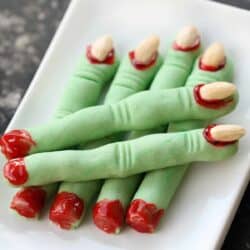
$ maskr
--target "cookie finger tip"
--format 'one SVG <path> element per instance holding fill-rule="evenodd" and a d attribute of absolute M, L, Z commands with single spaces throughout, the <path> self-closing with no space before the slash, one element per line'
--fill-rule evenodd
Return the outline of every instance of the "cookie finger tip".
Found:
<path fill-rule="evenodd" d="M 117 200 L 109 200 L 105 199 L 96 203 L 92 211 L 93 221 L 96 226 L 101 230 L 107 233 L 112 234 L 117 234 L 120 232 L 122 225 L 123 227 L 124 215 L 124 211 L 121 202 Z"/>

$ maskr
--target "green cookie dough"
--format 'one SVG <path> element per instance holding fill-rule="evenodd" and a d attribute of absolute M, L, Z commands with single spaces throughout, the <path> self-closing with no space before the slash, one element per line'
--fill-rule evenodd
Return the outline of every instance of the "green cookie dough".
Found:
<path fill-rule="evenodd" d="M 123 142 L 112 143 L 92 150 L 74 151 L 74 150 L 50 152 L 31 155 L 24 158 L 26 168 L 28 175 L 28 180 L 24 183 L 25 186 L 46 184 L 61 181 L 68 181 L 73 182 L 118 177 L 127 177 L 139 173 L 159 169 L 170 166 L 184 164 L 196 161 L 217 161 L 226 159 L 233 155 L 237 152 L 237 147 L 238 143 L 231 144 L 224 147 L 217 147 L 207 142 L 203 135 L 203 129 L 199 129 L 185 132 L 149 135 L 141 138 Z"/>
<path fill-rule="evenodd" d="M 185 83 L 189 75 L 192 70 L 194 62 L 197 56 L 200 54 L 201 50 L 199 49 L 190 52 L 186 52 L 174 50 L 172 47 L 168 49 L 166 58 L 163 65 L 162 66 L 156 76 L 151 86 L 151 90 L 168 89 L 182 87 Z"/>
<path fill-rule="evenodd" d="M 101 63 L 99 64 L 95 64 L 91 63 L 85 55 L 82 55 L 78 65 L 70 78 L 63 95 L 60 100 L 54 116 L 56 118 L 60 118 L 64 117 L 81 109 L 86 107 L 96 105 L 98 101 L 102 91 L 105 85 L 111 81 L 114 75 L 119 63 L 119 62 L 116 58 L 114 64 L 105 64 Z"/>
<path fill-rule="evenodd" d="M 130 60 L 127 54 L 122 62 L 114 79 L 111 87 L 107 94 L 105 104 L 111 104 L 116 103 L 125 98 L 148 88 L 155 75 L 159 69 L 162 63 L 162 59 L 161 56 L 158 56 L 156 63 L 152 66 L 145 70 L 139 70 L 134 67 Z"/>
<path fill-rule="evenodd" d="M 236 94 L 231 103 L 219 109 L 212 109 L 201 106 L 195 100 L 193 87 L 180 87 L 182 88 L 157 91 L 144 91 L 127 98 L 116 104 L 104 105 L 84 109 L 59 120 L 55 120 L 43 126 L 36 128 L 27 130 L 37 145 L 32 148 L 30 153 L 34 153 L 57 150 L 63 149 L 84 143 L 96 139 L 104 137 L 117 132 L 148 129 L 163 125 L 172 121 L 178 121 L 190 119 L 214 119 L 230 112 L 236 106 L 237 100 Z"/>
<path fill-rule="evenodd" d="M 62 118 L 74 112 L 82 109 L 89 106 L 97 104 L 97 102 L 105 85 L 109 83 L 112 79 L 118 66 L 119 62 L 116 57 L 114 64 L 93 64 L 89 62 L 85 55 L 82 55 L 79 63 L 70 78 L 69 82 L 64 90 L 62 98 L 60 100 L 54 115 L 54 119 Z M 54 183 L 46 186 L 43 186 L 40 188 L 46 191 L 46 201 L 53 197 L 57 190 L 58 184 Z"/>
<path fill-rule="evenodd" d="M 170 47 L 167 52 L 166 58 L 164 62 L 153 81 L 151 85 L 150 90 L 170 89 L 180 87 L 184 85 L 192 69 L 194 62 L 196 58 L 199 54 L 201 50 L 200 48 L 193 51 L 185 52 L 176 50 L 171 47 Z M 116 200 L 120 201 L 123 207 L 124 211 L 126 211 L 128 205 L 143 177 L 143 174 L 133 175 L 126 178 L 120 178 L 106 179 L 102 187 L 101 192 L 98 197 L 98 202 L 105 199 L 112 200 Z M 139 138 L 140 136 L 160 132 L 164 132 L 165 127 L 161 127 L 155 130 L 143 131 L 139 131 L 133 132 L 129 135 L 129 139 Z"/>
<path fill-rule="evenodd" d="M 183 178 L 190 164 L 186 164 L 182 165 L 178 165 L 171 168 L 167 168 L 150 172 L 146 174 L 140 186 L 134 196 L 133 200 L 137 199 L 141 199 L 149 203 L 155 204 L 158 209 L 167 209 L 168 206 Z M 214 72 L 210 72 L 204 71 L 199 68 L 199 59 L 197 59 L 195 66 L 192 73 L 187 80 L 186 85 L 192 86 L 198 83 L 208 83 L 218 81 L 231 81 L 233 76 L 233 66 L 231 60 L 227 59 L 227 62 L 224 68 L 218 71 Z M 172 132 L 187 131 L 191 129 L 201 128 L 207 125 L 208 121 L 194 120 L 193 121 L 189 121 L 170 123 L 168 128 L 168 132 Z"/>
<path fill-rule="evenodd" d="M 91 106 L 96 105 L 103 89 L 113 78 L 119 64 L 119 60 L 115 56 L 115 62 L 112 64 L 104 64 L 102 63 L 98 64 L 94 64 L 89 61 L 85 54 L 82 55 L 78 64 L 71 77 L 70 78 L 57 107 L 56 111 L 54 115 L 55 118 L 62 118 L 70 114 L 87 107 Z M 51 188 L 46 188 L 46 195 L 48 199 L 54 195 L 57 189 L 52 187 L 58 184 L 50 184 Z"/>
<path fill-rule="evenodd" d="M 105 98 L 104 103 L 109 104 L 117 102 L 126 97 L 148 88 L 149 85 L 160 66 L 162 61 L 160 56 L 157 57 L 156 63 L 146 70 L 141 71 L 136 69 L 131 63 L 127 55 L 126 55 L 122 61 L 117 73 L 110 86 L 110 88 Z M 67 187 L 67 192 L 75 193 L 78 197 L 82 199 L 86 208 L 90 206 L 91 202 L 98 192 L 101 186 L 102 181 L 98 180 L 93 181 L 72 183 L 68 182 L 63 182 L 60 187 L 60 192 L 61 190 L 65 191 L 63 187 Z M 107 137 L 100 140 L 92 142 L 86 145 L 81 146 L 81 148 L 92 148 L 103 145 L 116 140 L 117 139 L 122 138 L 123 134 L 118 134 Z M 78 227 L 83 219 L 84 215 L 82 215 L 80 219 L 78 219 L 74 225 L 74 227 Z"/>
<path fill-rule="evenodd" d="M 227 61 L 225 65 L 222 69 L 213 72 L 201 70 L 199 66 L 199 64 L 200 58 L 197 58 L 193 70 L 191 74 L 188 78 L 185 84 L 185 86 L 194 86 L 200 83 L 210 83 L 220 81 L 231 81 L 233 77 L 233 64 L 230 58 L 227 58 Z"/>

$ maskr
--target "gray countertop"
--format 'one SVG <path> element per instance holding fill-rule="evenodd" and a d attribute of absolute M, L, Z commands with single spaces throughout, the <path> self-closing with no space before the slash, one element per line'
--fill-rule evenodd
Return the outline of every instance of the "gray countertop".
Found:
<path fill-rule="evenodd" d="M 47 47 L 63 15 L 70 0 L 0 0 L 0 133 L 3 132 L 13 115 L 34 74 Z M 246 191 L 242 201 L 223 246 L 223 250 L 243 250 L 250 249 L 250 185 Z M 250 9 L 250 0 L 221 0 L 218 2 L 223 2 L 247 9 Z"/>

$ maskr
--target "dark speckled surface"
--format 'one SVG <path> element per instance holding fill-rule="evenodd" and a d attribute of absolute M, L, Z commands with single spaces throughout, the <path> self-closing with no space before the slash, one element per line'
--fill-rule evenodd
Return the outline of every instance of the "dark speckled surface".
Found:
<path fill-rule="evenodd" d="M 71 0 L 0 0 L 0 133 L 3 132 L 14 113 L 38 66 L 43 55 L 70 1 Z M 242 201 L 223 246 L 223 250 L 245 250 L 250 249 L 250 187 L 248 187 Z M 219 0 L 222 2 L 232 4 L 245 9 L 250 9 L 250 0 Z"/>
<path fill-rule="evenodd" d="M 0 134 L 5 129 L 23 95 L 31 80 L 60 21 L 69 2 L 69 0 L 0 0 Z"/>

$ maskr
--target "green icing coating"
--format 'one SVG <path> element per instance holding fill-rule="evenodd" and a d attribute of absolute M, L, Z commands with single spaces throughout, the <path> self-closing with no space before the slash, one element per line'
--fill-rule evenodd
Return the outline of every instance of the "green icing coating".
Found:
<path fill-rule="evenodd" d="M 57 107 L 56 111 L 54 115 L 54 119 L 59 119 L 64 117 L 70 114 L 86 107 L 97 104 L 98 100 L 105 85 L 109 83 L 112 79 L 118 66 L 119 62 L 116 56 L 114 64 L 93 64 L 89 62 L 85 55 L 82 55 L 78 64 L 71 77 L 70 78 Z M 46 191 L 46 202 L 57 192 L 58 186 L 57 182 L 52 184 L 42 186 L 42 189 Z"/>
<path fill-rule="evenodd" d="M 190 164 L 186 164 L 182 165 L 179 165 L 171 168 L 167 168 L 150 172 L 146 174 L 144 178 L 133 199 L 142 199 L 149 203 L 154 203 L 158 208 L 165 209 L 169 206 L 170 202 L 173 197 L 185 174 Z M 233 65 L 231 60 L 227 59 L 227 63 L 224 68 L 216 72 L 209 72 L 203 71 L 199 69 L 199 58 L 196 63 L 192 73 L 189 77 L 186 84 L 190 86 L 199 83 L 208 83 L 216 81 L 231 81 L 233 77 Z M 192 121 L 184 121 L 172 123 L 169 124 L 168 132 L 188 131 L 189 130 L 199 128 L 206 126 L 209 122 L 208 121 L 194 120 Z"/>
<path fill-rule="evenodd" d="M 83 181 L 107 178 L 120 177 L 127 177 L 139 173 L 163 168 L 169 166 L 184 164 L 196 161 L 217 161 L 226 159 L 235 154 L 237 150 L 237 143 L 232 144 L 224 147 L 217 147 L 207 142 L 203 135 L 203 130 L 199 129 L 185 132 L 149 135 L 141 138 L 128 141 L 113 143 L 95 149 L 82 151 L 78 150 L 59 151 L 46 153 L 34 154 L 25 158 L 25 163 L 29 176 L 28 180 L 25 184 L 25 186 L 46 184 L 61 181 Z"/>
<path fill-rule="evenodd" d="M 233 75 L 233 64 L 230 58 L 227 58 L 227 62 L 224 67 L 220 70 L 213 72 L 205 71 L 200 69 L 199 66 L 199 62 L 200 58 L 198 58 L 195 63 L 193 70 L 191 74 L 188 78 L 185 84 L 185 86 L 193 86 L 202 83 L 210 83 L 220 81 L 232 81 Z"/>
<path fill-rule="evenodd" d="M 87 59 L 85 55 L 82 55 L 78 65 L 71 76 L 57 107 L 55 114 L 55 118 L 60 118 L 64 117 L 69 114 L 73 113 L 81 109 L 89 106 L 96 105 L 100 96 L 102 90 L 105 85 L 111 81 L 114 75 L 119 63 L 119 62 L 116 58 L 114 64 L 93 64 Z"/>
<path fill-rule="evenodd" d="M 231 103 L 219 109 L 210 109 L 197 104 L 194 97 L 193 87 L 182 87 L 177 89 L 154 91 L 144 91 L 127 98 L 116 104 L 104 105 L 86 108 L 59 120 L 55 120 L 41 127 L 28 130 L 36 144 L 32 149 L 31 153 L 58 150 L 77 145 L 118 132 L 134 130 L 140 130 L 153 128 L 167 123 L 173 121 L 178 121 L 190 119 L 214 119 L 230 112 L 236 106 L 237 100 L 236 95 Z"/>
<path fill-rule="evenodd" d="M 167 169 L 161 169 L 156 171 L 152 171 L 146 174 L 141 184 L 134 195 L 133 200 L 137 199 L 141 199 L 149 203 L 156 204 L 157 208 L 161 208 L 165 209 L 167 205 L 170 201 L 176 190 L 186 171 L 186 168 L 177 166 L 175 167 L 171 167 Z M 154 186 L 157 182 L 157 187 Z"/>
<path fill-rule="evenodd" d="M 162 60 L 160 56 L 157 59 L 156 63 L 146 70 L 142 71 L 136 69 L 130 62 L 128 56 L 125 56 L 121 63 L 116 75 L 111 84 L 108 92 L 105 98 L 104 103 L 114 103 L 128 96 L 140 91 L 148 88 L 148 86 L 156 73 L 161 64 Z M 80 182 L 74 183 L 64 182 L 61 184 L 59 192 L 64 191 L 74 193 L 83 200 L 87 209 L 89 207 L 93 199 L 97 194 L 100 189 L 102 181 L 100 180 L 93 180 L 95 181 Z M 123 135 L 119 133 L 105 138 L 94 141 L 80 147 L 86 149 L 93 148 L 104 145 L 111 142 L 122 139 Z M 78 227 L 85 216 L 83 214 L 80 219 L 74 224 L 74 227 Z"/>
<path fill-rule="evenodd" d="M 168 49 L 166 58 L 163 64 L 155 77 L 153 82 L 150 87 L 150 90 L 168 89 L 175 88 L 183 86 L 192 69 L 194 61 L 200 52 L 200 49 L 194 50 L 196 51 L 186 52 L 178 51 L 172 48 L 172 46 Z M 123 206 L 124 209 L 126 209 L 129 203 L 142 179 L 143 175 L 139 174 L 123 178 L 119 178 L 107 179 L 104 183 L 102 187 L 100 195 L 98 197 L 98 201 L 105 199 L 112 200 L 119 200 Z M 132 139 L 140 137 L 148 134 L 164 132 L 165 127 L 163 126 L 153 130 L 147 130 L 131 132 L 128 139 Z"/>
<path fill-rule="evenodd" d="M 162 57 L 159 55 L 154 65 L 149 68 L 145 70 L 137 70 L 131 63 L 127 54 L 122 61 L 109 89 L 104 101 L 104 104 L 111 104 L 119 102 L 127 97 L 139 92 L 147 89 L 155 75 L 159 69 L 162 63 Z M 85 145 L 85 148 L 92 148 L 110 143 L 118 140 L 122 140 L 124 136 L 124 133 L 112 134 L 101 139 L 95 140 L 90 142 Z"/>
<path fill-rule="evenodd" d="M 105 103 L 108 104 L 112 103 L 116 103 L 125 98 L 148 88 L 155 75 L 162 63 L 162 57 L 158 56 L 155 64 L 146 70 L 138 70 L 132 65 L 128 55 L 127 54 L 122 62 L 114 79 L 111 87 L 107 94 Z"/>
<path fill-rule="evenodd" d="M 162 66 L 156 76 L 151 86 L 151 90 L 158 89 L 169 89 L 173 88 L 182 87 L 184 84 L 193 67 L 193 65 L 194 61 L 199 54 L 200 53 L 200 49 L 198 49 L 192 52 L 185 52 L 174 50 L 173 48 L 169 48 L 171 49 L 168 49 L 166 58 L 163 65 Z"/>
<path fill-rule="evenodd" d="M 166 209 L 170 202 L 186 172 L 188 168 L 189 164 L 182 165 L 178 165 L 173 167 L 147 172 L 139 187 L 134 195 L 133 200 L 138 199 L 142 199 L 148 203 L 152 203 L 156 205 L 160 209 Z M 168 132 L 188 131 L 196 128 L 200 128 L 206 125 L 206 121 L 201 121 L 198 120 L 194 121 L 188 121 L 184 122 L 170 123 L 169 127 Z"/>

